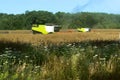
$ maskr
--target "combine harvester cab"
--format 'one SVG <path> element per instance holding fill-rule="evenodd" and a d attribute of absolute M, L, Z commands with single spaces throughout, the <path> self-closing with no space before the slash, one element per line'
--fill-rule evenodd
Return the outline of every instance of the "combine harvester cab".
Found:
<path fill-rule="evenodd" d="M 90 32 L 92 30 L 89 28 L 77 28 L 77 31 L 80 32 Z"/>
<path fill-rule="evenodd" d="M 38 25 L 34 24 L 32 27 L 33 34 L 39 33 L 44 34 L 48 34 L 56 32 L 59 32 L 60 29 L 61 28 L 56 25 L 49 25 L 51 26 L 47 25 Z"/>

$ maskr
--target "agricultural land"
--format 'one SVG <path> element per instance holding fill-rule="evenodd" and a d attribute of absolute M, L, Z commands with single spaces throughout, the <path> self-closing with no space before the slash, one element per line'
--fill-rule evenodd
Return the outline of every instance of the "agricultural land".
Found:
<path fill-rule="evenodd" d="M 112 29 L 94 29 L 90 32 L 84 32 L 86 33 L 80 32 L 74 32 L 74 30 L 72 30 L 62 31 L 51 34 L 44 35 L 40 34 L 34 34 L 29 30 L 1 30 L 0 33 L 0 59 L 1 57 L 0 66 L 0 79 L 6 79 L 15 80 L 15 79 L 24 80 L 74 80 L 119 80 L 119 79 L 120 72 L 119 74 L 120 67 L 120 44 L 119 39 L 120 41 L 120 36 L 119 29 L 114 30 Z"/>

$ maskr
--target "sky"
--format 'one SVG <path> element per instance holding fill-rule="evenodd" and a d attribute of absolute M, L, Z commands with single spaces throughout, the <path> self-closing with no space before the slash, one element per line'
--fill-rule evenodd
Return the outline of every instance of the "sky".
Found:
<path fill-rule="evenodd" d="M 120 14 L 120 0 L 0 0 L 0 13 L 16 14 L 21 14 L 26 12 L 24 11 L 31 11 L 35 10 L 37 11 L 42 10 L 51 12 L 55 13 L 61 11 L 59 12 L 64 12 L 68 13 L 67 12 L 71 13 L 82 12 L 100 12 L 105 13 L 116 14 Z"/>

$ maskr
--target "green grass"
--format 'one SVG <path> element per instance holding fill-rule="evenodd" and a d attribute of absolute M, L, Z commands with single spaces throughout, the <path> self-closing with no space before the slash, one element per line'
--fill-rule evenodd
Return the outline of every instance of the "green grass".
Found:
<path fill-rule="evenodd" d="M 66 43 L 62 43 L 58 45 L 48 42 L 47 45 L 44 43 L 38 46 L 33 46 L 30 44 L 18 42 L 0 41 L 0 80 L 119 80 L 120 72 L 120 47 L 119 42 L 113 41 L 102 41 L 80 42 Z"/>

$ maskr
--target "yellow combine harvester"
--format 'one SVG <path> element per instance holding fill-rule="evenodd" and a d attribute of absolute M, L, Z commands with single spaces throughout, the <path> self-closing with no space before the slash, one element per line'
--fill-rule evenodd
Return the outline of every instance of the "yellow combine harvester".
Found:
<path fill-rule="evenodd" d="M 90 32 L 92 30 L 89 28 L 77 28 L 77 31 L 82 32 Z"/>
<path fill-rule="evenodd" d="M 32 25 L 32 28 L 33 34 L 39 33 L 44 34 L 48 34 L 56 32 L 59 32 L 61 28 L 62 27 L 60 27 L 57 25 L 39 25 L 36 24 Z M 91 29 L 89 28 L 77 28 L 77 31 L 80 32 L 90 32 Z"/>
<path fill-rule="evenodd" d="M 59 32 L 59 31 L 61 27 L 60 27 L 57 25 L 39 25 L 36 24 L 32 25 L 32 28 L 33 34 L 39 33 L 44 34 L 51 34 L 49 33 Z"/>

